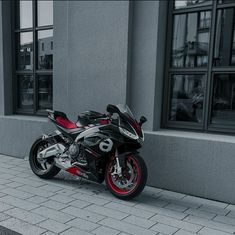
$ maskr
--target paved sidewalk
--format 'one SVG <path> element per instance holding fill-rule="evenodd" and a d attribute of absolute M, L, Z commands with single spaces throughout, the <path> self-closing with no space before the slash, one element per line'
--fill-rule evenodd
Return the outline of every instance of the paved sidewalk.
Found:
<path fill-rule="evenodd" d="M 218 235 L 235 234 L 235 205 L 230 205 L 223 203 L 194 197 L 150 187 L 146 187 L 143 193 L 137 198 L 129 202 L 119 200 L 115 198 L 106 190 L 105 185 L 100 185 L 79 180 L 79 179 L 61 172 L 55 179 L 49 180 L 43 180 L 37 177 L 31 172 L 27 161 L 2 155 L 0 155 L 0 225 L 7 228 L 26 235 L 51 235 L 55 234 L 68 235 L 118 235 L 132 234 L 137 235 L 149 235 L 164 234 L 187 235 L 197 234 L 206 235 Z"/>

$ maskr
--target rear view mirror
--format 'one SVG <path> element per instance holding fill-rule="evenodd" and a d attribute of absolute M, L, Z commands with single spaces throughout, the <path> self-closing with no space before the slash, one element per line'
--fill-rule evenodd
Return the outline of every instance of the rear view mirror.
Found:
<path fill-rule="evenodd" d="M 107 111 L 108 112 L 112 114 L 115 113 L 119 113 L 119 109 L 114 105 L 110 104 L 108 104 L 106 109 Z"/>
<path fill-rule="evenodd" d="M 141 127 L 142 125 L 142 124 L 146 122 L 147 120 L 147 118 L 143 116 L 141 116 L 139 124 L 140 124 Z"/>

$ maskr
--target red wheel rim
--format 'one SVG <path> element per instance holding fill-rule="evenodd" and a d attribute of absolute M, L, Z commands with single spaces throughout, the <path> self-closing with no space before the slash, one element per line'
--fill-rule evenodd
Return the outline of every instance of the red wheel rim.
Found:
<path fill-rule="evenodd" d="M 114 182 L 114 179 L 111 173 L 113 166 L 113 161 L 110 161 L 108 164 L 106 172 L 107 176 L 107 182 L 113 192 L 117 193 L 115 194 L 126 195 L 132 192 L 136 189 L 140 182 L 141 175 L 141 171 L 137 161 L 132 155 L 128 155 L 127 157 L 126 155 L 126 161 L 132 164 L 133 169 L 135 174 L 135 176 L 133 180 L 133 184 L 131 187 L 127 188 L 121 188 L 117 186 Z"/>

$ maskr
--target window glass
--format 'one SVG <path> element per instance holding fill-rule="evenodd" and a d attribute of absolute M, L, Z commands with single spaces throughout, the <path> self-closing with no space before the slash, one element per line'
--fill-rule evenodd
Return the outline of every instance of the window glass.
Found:
<path fill-rule="evenodd" d="M 173 35 L 171 59 L 172 67 L 178 68 L 183 67 L 192 67 L 190 68 L 199 67 L 203 67 L 207 66 L 208 62 L 208 53 L 210 32 L 211 16 L 211 11 L 203 11 L 194 13 L 186 14 L 175 15 L 174 20 L 174 28 Z"/>
<path fill-rule="evenodd" d="M 216 31 L 215 43 L 214 52 L 213 65 L 216 66 L 228 66 L 235 65 L 235 8 L 229 8 L 222 10 L 218 10 L 217 14 Z"/>
<path fill-rule="evenodd" d="M 53 30 L 40 30 L 42 31 L 38 31 L 38 69 L 53 69 L 53 47 L 51 47 L 53 40 Z"/>
<path fill-rule="evenodd" d="M 45 0 L 41 1 L 37 1 L 38 19 L 37 17 L 38 26 L 42 26 L 53 25 L 53 0 L 49 1 L 44 1 Z"/>
<path fill-rule="evenodd" d="M 235 74 L 216 74 L 214 77 L 213 98 L 212 105 L 211 122 L 214 124 L 220 124 L 235 125 Z"/>
<path fill-rule="evenodd" d="M 33 33 L 31 32 L 27 32 L 25 33 L 18 33 L 17 36 L 17 60 L 16 62 L 17 66 L 17 70 L 32 70 L 33 68 Z"/>
<path fill-rule="evenodd" d="M 210 0 L 175 0 L 175 5 L 174 3 L 175 9 L 177 9 L 189 7 L 202 6 L 206 5 L 211 4 L 212 1 Z"/>
<path fill-rule="evenodd" d="M 17 107 L 20 109 L 24 109 L 29 110 L 33 109 L 33 103 L 34 95 L 33 86 L 34 88 L 33 76 L 29 75 L 19 75 L 18 78 L 18 97 L 17 102 L 18 100 Z"/>
<path fill-rule="evenodd" d="M 38 76 L 38 88 L 39 86 L 38 95 L 38 100 L 39 110 L 51 109 L 52 107 L 52 75 L 42 75 Z"/>
<path fill-rule="evenodd" d="M 204 96 L 205 80 L 205 75 L 172 75 L 171 80 L 171 94 L 169 118 L 170 121 L 198 122 L 200 123 L 202 121 L 203 109 Z"/>
<path fill-rule="evenodd" d="M 16 17 L 16 27 L 21 29 L 26 28 L 31 28 L 33 26 L 32 5 L 32 1 L 27 0 L 25 1 L 18 1 L 17 4 L 17 13 L 18 13 Z"/>

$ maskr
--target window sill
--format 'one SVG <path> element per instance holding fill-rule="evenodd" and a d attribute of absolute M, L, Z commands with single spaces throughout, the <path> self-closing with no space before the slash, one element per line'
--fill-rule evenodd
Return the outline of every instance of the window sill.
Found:
<path fill-rule="evenodd" d="M 26 121 L 41 122 L 46 122 L 44 123 L 48 122 L 48 121 L 47 117 L 32 116 L 28 115 L 21 115 L 15 114 L 17 115 L 0 115 L 0 118 L 4 119 L 8 119 L 19 120 Z"/>
<path fill-rule="evenodd" d="M 162 129 L 158 131 L 145 131 L 145 133 L 146 135 L 151 134 L 149 135 L 164 136 L 175 137 L 182 138 L 199 140 L 214 141 L 229 143 L 235 143 L 235 139 L 234 136 L 228 135 L 216 134 L 206 133 L 202 133 L 190 132 L 174 130 L 166 130 Z"/>

